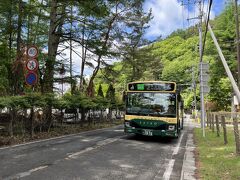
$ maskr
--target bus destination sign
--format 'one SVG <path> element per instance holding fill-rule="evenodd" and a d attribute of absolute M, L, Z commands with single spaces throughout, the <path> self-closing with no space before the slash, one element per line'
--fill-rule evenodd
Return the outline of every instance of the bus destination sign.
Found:
<path fill-rule="evenodd" d="M 128 86 L 128 91 L 174 91 L 175 89 L 175 83 L 166 83 L 156 82 L 158 83 L 152 82 L 153 83 L 149 82 L 151 83 L 129 83 Z"/>

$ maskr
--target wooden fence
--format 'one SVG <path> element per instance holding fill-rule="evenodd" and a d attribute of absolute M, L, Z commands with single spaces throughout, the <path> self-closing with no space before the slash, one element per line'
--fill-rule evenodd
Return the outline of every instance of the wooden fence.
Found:
<path fill-rule="evenodd" d="M 224 112 L 209 112 L 211 113 L 207 113 L 207 119 L 206 124 L 212 131 L 212 132 L 216 133 L 217 136 L 220 137 L 220 132 L 222 128 L 224 144 L 228 144 L 227 129 L 228 126 L 233 127 L 234 136 L 235 138 L 236 149 L 236 153 L 239 157 L 240 153 L 240 144 L 239 133 L 238 124 L 240 121 L 240 113 Z"/>

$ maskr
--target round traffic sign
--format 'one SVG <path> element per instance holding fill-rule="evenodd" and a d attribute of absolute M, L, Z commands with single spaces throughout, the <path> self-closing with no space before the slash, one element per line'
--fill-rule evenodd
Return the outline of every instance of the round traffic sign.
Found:
<path fill-rule="evenodd" d="M 28 85 L 34 85 L 37 81 L 37 74 L 34 72 L 29 72 L 26 76 L 25 80 Z"/>
<path fill-rule="evenodd" d="M 30 46 L 27 50 L 27 55 L 31 58 L 37 57 L 38 53 L 38 48 L 35 46 L 34 45 Z"/>
<path fill-rule="evenodd" d="M 31 59 L 27 61 L 26 66 L 27 70 L 32 71 L 36 71 L 38 68 L 38 61 L 35 59 Z"/>

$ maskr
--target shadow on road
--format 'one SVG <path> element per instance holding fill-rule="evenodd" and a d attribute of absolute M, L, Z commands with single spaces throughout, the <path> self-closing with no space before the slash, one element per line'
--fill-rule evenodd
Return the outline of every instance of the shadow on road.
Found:
<path fill-rule="evenodd" d="M 129 140 L 144 142 L 158 143 L 165 144 L 172 144 L 177 143 L 178 139 L 169 137 L 159 137 L 153 136 L 155 137 L 151 136 L 135 135 L 127 135 L 129 136 L 122 137 L 122 139 Z"/>

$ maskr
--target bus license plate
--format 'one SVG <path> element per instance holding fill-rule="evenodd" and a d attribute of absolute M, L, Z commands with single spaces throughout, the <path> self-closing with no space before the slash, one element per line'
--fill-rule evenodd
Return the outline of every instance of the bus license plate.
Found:
<path fill-rule="evenodd" d="M 143 131 L 143 135 L 149 136 L 153 136 L 153 131 L 151 130 L 144 129 Z"/>

